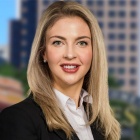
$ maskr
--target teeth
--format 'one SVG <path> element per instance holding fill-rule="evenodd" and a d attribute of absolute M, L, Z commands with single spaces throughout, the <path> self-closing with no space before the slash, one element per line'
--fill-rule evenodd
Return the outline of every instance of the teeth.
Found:
<path fill-rule="evenodd" d="M 68 65 L 64 65 L 66 66 L 62 66 L 67 69 L 72 69 L 76 68 L 76 66 Z"/>

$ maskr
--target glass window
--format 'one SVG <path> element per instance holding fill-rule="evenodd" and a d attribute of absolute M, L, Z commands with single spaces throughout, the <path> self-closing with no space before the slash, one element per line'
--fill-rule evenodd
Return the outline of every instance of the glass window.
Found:
<path fill-rule="evenodd" d="M 137 5 L 137 1 L 135 0 L 131 0 L 130 3 L 130 5 L 135 6 Z"/>
<path fill-rule="evenodd" d="M 130 36 L 130 39 L 135 40 L 137 37 L 138 36 L 134 33 L 133 32 Z"/>
<path fill-rule="evenodd" d="M 119 11 L 118 13 L 119 17 L 125 17 L 126 16 L 126 12 L 124 11 Z"/>
<path fill-rule="evenodd" d="M 115 49 L 115 45 L 114 44 L 110 44 L 108 47 L 109 52 L 110 51 L 114 51 Z"/>
<path fill-rule="evenodd" d="M 44 0 L 43 3 L 43 5 L 48 5 L 49 4 L 49 0 Z"/>
<path fill-rule="evenodd" d="M 99 25 L 102 29 L 104 25 L 103 22 L 99 22 Z"/>
<path fill-rule="evenodd" d="M 130 22 L 130 27 L 133 29 L 137 27 L 137 23 L 136 22 L 132 22 L 131 24 Z"/>
<path fill-rule="evenodd" d="M 104 5 L 104 1 L 102 0 L 97 0 L 96 3 L 98 6 L 103 6 Z"/>
<path fill-rule="evenodd" d="M 136 52 L 136 46 L 135 45 L 131 45 L 130 48 L 130 50 L 134 52 L 135 50 Z"/>
<path fill-rule="evenodd" d="M 118 25 L 119 29 L 120 27 L 121 29 L 126 27 L 126 26 L 125 22 L 119 22 Z"/>
<path fill-rule="evenodd" d="M 116 1 L 112 0 L 109 0 L 109 5 L 111 6 L 115 6 L 116 5 Z"/>
<path fill-rule="evenodd" d="M 123 79 L 119 79 L 118 82 L 119 85 L 122 86 L 125 84 L 125 80 Z"/>
<path fill-rule="evenodd" d="M 136 60 L 137 60 L 135 56 L 131 56 L 130 59 L 131 64 L 132 63 L 136 62 Z"/>
<path fill-rule="evenodd" d="M 125 68 L 119 68 L 118 71 L 119 74 L 124 74 L 125 72 Z"/>
<path fill-rule="evenodd" d="M 123 56 L 119 56 L 118 58 L 118 62 L 123 63 L 121 62 L 125 62 L 125 57 Z"/>
<path fill-rule="evenodd" d="M 121 0 L 117 2 L 119 3 L 118 4 L 121 6 L 125 6 L 126 2 L 125 0 Z"/>
<path fill-rule="evenodd" d="M 136 80 L 134 79 L 130 79 L 129 83 L 131 83 L 129 84 L 133 86 L 136 85 Z"/>
<path fill-rule="evenodd" d="M 109 28 L 115 28 L 116 27 L 116 23 L 114 22 L 109 22 L 108 25 Z"/>
<path fill-rule="evenodd" d="M 136 11 L 131 11 L 130 14 L 131 17 L 136 17 L 137 15 Z"/>
<path fill-rule="evenodd" d="M 94 1 L 92 0 L 87 0 L 87 4 L 88 6 L 92 6 L 94 3 Z"/>
<path fill-rule="evenodd" d="M 109 56 L 108 59 L 109 62 L 115 62 L 115 57 L 113 56 Z"/>
<path fill-rule="evenodd" d="M 81 0 L 77 0 L 75 1 L 81 4 L 83 2 Z"/>
<path fill-rule="evenodd" d="M 114 40 L 116 37 L 117 36 L 113 33 L 110 33 L 108 36 L 108 37 L 110 40 Z"/>
<path fill-rule="evenodd" d="M 136 68 L 130 68 L 130 73 L 132 74 L 136 74 Z"/>
<path fill-rule="evenodd" d="M 115 17 L 116 16 L 116 12 L 114 11 L 109 11 L 109 14 L 108 12 L 109 17 Z"/>
<path fill-rule="evenodd" d="M 119 51 L 125 51 L 126 47 L 125 45 L 119 45 L 118 48 Z"/>
<path fill-rule="evenodd" d="M 109 74 L 114 74 L 115 73 L 115 69 L 113 67 L 109 67 Z"/>
<path fill-rule="evenodd" d="M 100 10 L 101 11 L 97 11 L 96 14 L 98 17 L 102 17 L 104 14 L 104 12 Z"/>
<path fill-rule="evenodd" d="M 120 33 L 119 35 L 118 33 L 118 39 L 123 40 L 127 37 L 126 36 L 124 33 Z"/>

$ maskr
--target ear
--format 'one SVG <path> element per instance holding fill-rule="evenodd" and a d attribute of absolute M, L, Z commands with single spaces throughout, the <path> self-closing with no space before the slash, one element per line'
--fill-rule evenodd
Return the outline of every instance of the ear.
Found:
<path fill-rule="evenodd" d="M 43 55 L 43 59 L 47 61 L 47 55 L 45 51 L 44 51 Z"/>

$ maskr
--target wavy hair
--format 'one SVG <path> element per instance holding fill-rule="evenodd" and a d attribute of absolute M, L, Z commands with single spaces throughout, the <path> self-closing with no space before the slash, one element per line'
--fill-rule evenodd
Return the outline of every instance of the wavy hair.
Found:
<path fill-rule="evenodd" d="M 120 140 L 120 126 L 113 114 L 109 104 L 108 89 L 108 72 L 106 54 L 105 50 L 105 46 L 102 33 L 99 26 L 97 21 L 93 14 L 86 8 L 79 4 L 75 2 L 61 1 L 57 1 L 48 7 L 44 12 L 39 22 L 37 29 L 32 46 L 32 47 L 27 73 L 27 77 L 30 89 L 33 94 L 34 99 L 41 108 L 43 112 L 49 129 L 51 130 L 58 129 L 62 129 L 66 134 L 69 139 L 71 138 L 73 131 L 59 106 L 53 88 L 51 73 L 48 64 L 43 62 L 43 56 L 45 49 L 45 45 L 46 31 L 52 27 L 55 23 L 55 22 L 64 17 L 70 17 L 77 16 L 81 18 L 86 22 L 89 27 L 91 33 L 92 41 L 92 46 L 93 54 L 92 63 L 89 71 L 85 76 L 83 84 L 83 88 L 91 95 L 93 99 L 93 103 L 87 105 L 86 110 L 90 125 L 96 122 L 97 129 L 100 129 L 103 134 L 107 140 Z"/>

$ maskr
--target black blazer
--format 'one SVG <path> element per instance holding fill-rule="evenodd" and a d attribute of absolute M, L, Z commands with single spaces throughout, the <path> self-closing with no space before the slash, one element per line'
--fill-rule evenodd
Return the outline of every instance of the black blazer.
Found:
<path fill-rule="evenodd" d="M 45 123 L 45 119 L 43 116 L 42 110 L 41 109 L 33 99 L 32 95 L 31 95 L 23 101 L 19 103 L 5 109 L 0 113 L 0 140 L 67 140 L 66 134 L 61 130 L 56 130 L 50 131 L 48 128 L 47 124 Z M 105 140 L 105 138 L 101 135 L 99 131 L 97 131 L 94 125 L 95 124 L 91 125 L 91 129 L 94 137 L 94 140 Z M 76 134 L 74 134 L 72 138 L 72 140 L 79 140 Z"/>

